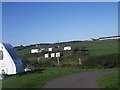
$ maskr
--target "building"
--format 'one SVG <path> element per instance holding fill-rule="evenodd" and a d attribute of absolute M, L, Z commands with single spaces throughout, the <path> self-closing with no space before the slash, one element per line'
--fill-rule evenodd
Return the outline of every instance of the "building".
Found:
<path fill-rule="evenodd" d="M 45 54 L 44 56 L 45 58 L 49 58 L 49 54 Z"/>
<path fill-rule="evenodd" d="M 55 57 L 55 53 L 51 53 L 51 57 Z"/>
<path fill-rule="evenodd" d="M 39 53 L 39 49 L 33 49 L 32 48 L 31 53 Z"/>
<path fill-rule="evenodd" d="M 99 40 L 107 40 L 116 39 L 120 39 L 120 36 L 112 36 L 110 37 L 100 37 Z"/>
<path fill-rule="evenodd" d="M 56 57 L 60 57 L 60 54 L 62 53 L 58 52 L 56 53 Z"/>
<path fill-rule="evenodd" d="M 71 47 L 69 46 L 65 47 L 64 46 L 64 50 L 71 50 Z"/>
<path fill-rule="evenodd" d="M 53 51 L 53 48 L 48 48 L 48 51 Z"/>

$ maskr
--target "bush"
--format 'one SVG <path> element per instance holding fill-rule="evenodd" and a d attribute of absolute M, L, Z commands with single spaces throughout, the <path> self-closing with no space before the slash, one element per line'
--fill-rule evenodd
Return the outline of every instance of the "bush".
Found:
<path fill-rule="evenodd" d="M 116 54 L 111 54 L 113 55 L 106 55 L 98 56 L 90 57 L 83 62 L 83 66 L 86 68 L 109 68 L 118 67 L 119 63 L 118 60 L 118 56 L 120 55 Z"/>

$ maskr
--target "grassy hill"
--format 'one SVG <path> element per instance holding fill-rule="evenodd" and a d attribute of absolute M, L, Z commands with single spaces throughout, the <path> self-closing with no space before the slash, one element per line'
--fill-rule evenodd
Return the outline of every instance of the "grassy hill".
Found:
<path fill-rule="evenodd" d="M 28 48 L 27 48 L 17 51 L 18 54 L 21 55 L 30 53 L 31 48 L 32 49 L 40 48 L 44 48 L 48 49 L 46 48 L 51 47 L 60 46 L 60 48 L 58 49 L 54 49 L 56 50 L 60 50 L 64 49 L 62 48 L 66 46 L 70 46 L 73 48 L 71 49 L 78 48 L 80 49 L 82 47 L 86 47 L 86 50 L 87 48 L 90 52 L 91 57 L 92 56 L 100 55 L 111 54 L 119 52 L 118 51 L 118 40 L 105 40 L 103 41 L 87 41 L 72 43 L 68 43 L 70 42 L 63 44 L 58 44 L 44 45 L 40 45 L 40 47 L 33 46 Z"/>
<path fill-rule="evenodd" d="M 60 66 L 62 66 L 63 67 L 53 67 L 54 66 L 52 65 L 57 65 L 57 61 L 56 58 L 49 58 L 45 59 L 44 56 L 44 52 L 40 53 L 39 55 L 40 61 L 37 61 L 38 55 L 39 54 L 32 54 L 30 53 L 31 49 L 35 48 L 39 48 L 34 45 L 29 47 L 25 47 L 19 51 L 18 48 L 15 48 L 17 52 L 20 56 L 24 64 L 29 62 L 30 63 L 34 64 L 32 65 L 37 65 L 36 70 L 35 72 L 26 73 L 20 74 L 7 78 L 2 81 L 3 88 L 42 88 L 48 81 L 56 78 L 61 76 L 75 73 L 83 71 L 90 71 L 97 70 L 95 71 L 102 70 L 118 70 L 118 61 L 118 45 L 120 42 L 117 40 L 106 40 L 104 41 L 96 41 L 72 42 L 62 43 L 56 44 L 44 45 L 40 45 L 39 49 L 40 48 L 44 48 L 48 49 L 48 47 L 53 47 L 60 46 L 60 48 L 56 48 L 55 47 L 54 52 L 58 51 L 62 51 L 63 56 L 61 57 L 60 58 Z M 79 68 L 83 65 L 78 65 L 78 60 L 79 56 L 82 60 L 82 61 L 86 61 L 83 63 L 85 67 L 84 69 Z M 104 84 L 109 82 L 106 77 L 102 79 L 101 78 L 98 82 L 99 85 L 102 85 L 101 82 L 104 82 Z M 64 46 L 71 46 L 72 48 L 72 50 L 70 51 L 63 52 L 65 51 L 63 51 L 62 50 Z M 89 53 L 81 53 L 76 51 L 76 49 L 85 49 L 89 51 Z M 115 79 L 115 83 L 112 84 L 116 84 L 116 79 L 117 75 L 113 75 L 112 77 L 107 77 L 111 79 L 111 80 Z M 106 85 L 108 86 L 106 87 L 113 85 L 110 83 Z M 52 66 L 52 67 L 45 67 L 46 66 Z M 67 66 L 67 68 L 65 67 L 64 66 Z M 104 85 L 105 87 L 107 86 L 105 85 Z M 40 71 L 43 70 L 45 71 Z M 44 67 L 42 67 L 43 65 Z M 86 69 L 87 68 L 89 69 Z"/>
<path fill-rule="evenodd" d="M 98 41 L 84 41 L 70 42 L 55 44 L 43 45 L 43 44 L 38 47 L 35 46 L 37 45 L 30 46 L 32 47 L 27 47 L 23 49 L 19 50 L 18 51 L 16 47 L 17 52 L 23 61 L 24 63 L 26 59 L 27 60 L 33 62 L 35 64 L 37 61 L 39 55 L 39 59 L 40 57 L 39 65 L 42 66 L 42 64 L 47 65 L 45 66 L 57 65 L 57 59 L 55 58 L 51 58 L 45 59 L 44 57 L 44 53 L 46 52 L 43 52 L 38 55 L 39 54 L 32 54 L 30 53 L 31 49 L 41 48 L 45 48 L 46 50 L 50 47 L 53 47 L 60 46 L 60 48 L 54 48 L 54 52 L 55 52 L 59 51 L 63 53 L 63 55 L 60 59 L 60 63 L 61 65 L 65 65 L 67 64 L 68 66 L 72 64 L 73 65 L 77 65 L 78 63 L 78 59 L 81 58 L 83 60 L 87 58 L 85 57 L 98 56 L 113 54 L 117 54 L 118 52 L 118 43 L 120 43 L 119 40 L 106 40 L 100 41 L 96 40 Z M 83 54 L 79 52 L 76 52 L 75 49 L 82 50 L 80 49 L 84 50 L 84 49 L 89 51 L 88 54 Z M 72 48 L 72 50 L 70 51 L 66 51 L 68 52 L 63 51 L 63 48 L 66 46 L 71 46 Z"/>

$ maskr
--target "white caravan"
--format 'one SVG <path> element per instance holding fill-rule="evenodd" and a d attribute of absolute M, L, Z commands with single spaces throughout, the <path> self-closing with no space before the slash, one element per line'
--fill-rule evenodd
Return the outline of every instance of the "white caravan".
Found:
<path fill-rule="evenodd" d="M 13 75 L 11 74 L 16 74 L 21 72 L 25 72 L 24 71 L 21 60 L 17 54 L 16 53 L 14 49 L 10 44 L 4 43 L 0 43 L 0 74 L 2 77 L 2 74 Z"/>

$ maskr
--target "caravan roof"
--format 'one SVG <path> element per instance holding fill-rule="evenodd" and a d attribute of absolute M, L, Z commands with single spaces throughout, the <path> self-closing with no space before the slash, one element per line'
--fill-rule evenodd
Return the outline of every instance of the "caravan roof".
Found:
<path fill-rule="evenodd" d="M 19 56 L 16 54 L 16 52 L 11 45 L 6 43 L 2 43 L 6 49 L 9 53 L 13 60 L 20 60 Z"/>
<path fill-rule="evenodd" d="M 2 43 L 6 49 L 13 48 L 10 44 L 6 43 Z"/>

